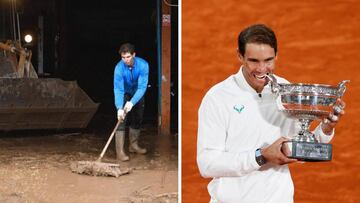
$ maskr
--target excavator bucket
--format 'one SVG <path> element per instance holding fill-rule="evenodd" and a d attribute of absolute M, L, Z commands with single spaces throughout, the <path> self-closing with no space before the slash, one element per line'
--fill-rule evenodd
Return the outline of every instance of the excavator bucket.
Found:
<path fill-rule="evenodd" d="M 89 122 L 95 113 L 99 104 L 93 102 L 81 88 L 77 84 L 75 81 L 65 81 L 55 78 L 38 78 L 29 58 L 26 58 L 25 62 L 21 64 L 15 60 L 9 50 L 15 50 L 15 48 L 2 43 L 0 47 L 7 51 L 2 57 L 0 53 L 0 131 L 5 131 L 31 129 L 63 129 L 86 128 Z M 30 55 L 19 47 L 17 52 L 27 57 Z"/>
<path fill-rule="evenodd" d="M 8 131 L 11 130 L 34 129 L 56 129 L 79 128 L 85 128 L 97 110 L 98 104 L 95 104 L 75 82 L 70 82 L 57 79 L 43 79 L 23 78 L 19 79 L 7 78 L 0 78 L 0 130 Z"/>

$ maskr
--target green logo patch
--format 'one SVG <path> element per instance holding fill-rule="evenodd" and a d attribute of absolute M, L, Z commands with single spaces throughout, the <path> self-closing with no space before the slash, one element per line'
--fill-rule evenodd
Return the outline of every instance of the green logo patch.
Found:
<path fill-rule="evenodd" d="M 236 104 L 238 105 L 234 105 L 233 109 L 239 113 L 241 113 L 241 111 L 245 108 L 244 105 L 240 104 Z"/>

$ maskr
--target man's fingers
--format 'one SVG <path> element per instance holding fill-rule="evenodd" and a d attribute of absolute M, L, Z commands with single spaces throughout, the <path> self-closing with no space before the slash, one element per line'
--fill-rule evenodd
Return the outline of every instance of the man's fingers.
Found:
<path fill-rule="evenodd" d="M 332 122 L 337 122 L 339 120 L 339 116 L 336 115 L 332 113 L 330 113 L 330 116 L 329 114 L 328 119 Z"/>
<path fill-rule="evenodd" d="M 283 143 L 281 149 L 282 153 L 286 156 L 290 156 L 291 154 L 291 152 L 288 146 L 288 145 Z"/>
<path fill-rule="evenodd" d="M 279 138 L 276 142 L 278 144 L 282 144 L 284 142 L 289 140 L 289 139 L 285 137 L 283 137 Z"/>
<path fill-rule="evenodd" d="M 126 114 L 123 114 L 123 115 L 117 117 L 118 119 L 119 120 L 123 120 L 121 121 L 125 120 L 125 118 Z"/>
<path fill-rule="evenodd" d="M 297 159 L 288 158 L 286 161 L 286 164 L 294 163 L 298 161 Z"/>
<path fill-rule="evenodd" d="M 336 102 L 337 106 L 338 104 L 343 110 L 345 108 L 346 104 L 344 101 L 339 98 L 338 98 Z"/>
<path fill-rule="evenodd" d="M 284 155 L 283 154 L 280 158 L 280 162 L 282 162 L 279 164 L 287 164 L 299 161 L 297 159 L 289 158 Z"/>
<path fill-rule="evenodd" d="M 340 106 L 336 105 L 332 108 L 334 109 L 334 113 L 336 114 L 340 114 L 343 110 Z"/>

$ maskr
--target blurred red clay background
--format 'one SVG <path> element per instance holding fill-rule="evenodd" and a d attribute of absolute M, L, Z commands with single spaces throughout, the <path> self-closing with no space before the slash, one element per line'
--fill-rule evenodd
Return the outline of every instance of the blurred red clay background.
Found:
<path fill-rule="evenodd" d="M 286 78 L 292 82 L 315 83 L 337 85 L 340 81 L 347 79 L 351 80 L 344 98 L 347 105 L 345 115 L 336 128 L 336 134 L 332 142 L 333 146 L 333 158 L 332 162 L 316 163 L 294 164 L 290 166 L 295 187 L 295 202 L 360 202 L 360 121 L 359 116 L 360 82 L 360 2 L 356 0 L 308 0 L 300 1 L 278 0 L 267 1 L 263 0 L 182 0 L 182 202 L 209 202 L 209 196 L 206 188 L 210 179 L 205 179 L 200 176 L 196 163 L 197 110 L 206 91 L 212 86 L 238 71 L 240 65 L 236 53 L 238 32 L 250 24 L 259 23 L 264 23 L 273 28 L 278 38 L 278 58 L 275 73 Z"/>

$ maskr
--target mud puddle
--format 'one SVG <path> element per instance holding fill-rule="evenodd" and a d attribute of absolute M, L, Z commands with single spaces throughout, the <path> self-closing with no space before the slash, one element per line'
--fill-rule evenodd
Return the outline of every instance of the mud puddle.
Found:
<path fill-rule="evenodd" d="M 177 164 L 177 136 L 172 136 L 166 148 L 161 145 L 163 138 L 158 136 L 155 129 L 146 129 L 146 134 L 144 133 L 141 145 L 146 147 L 150 151 L 145 155 L 130 154 L 130 162 L 118 162 L 115 158 L 114 142 L 111 144 L 102 161 L 109 163 L 119 163 L 122 169 L 130 169 L 132 173 L 118 177 L 97 177 L 72 173 L 69 167 L 72 161 L 96 161 L 109 135 L 99 135 L 84 133 L 50 134 L 12 135 L 8 133 L 0 136 L 0 202 L 125 202 L 177 202 L 178 179 Z"/>

